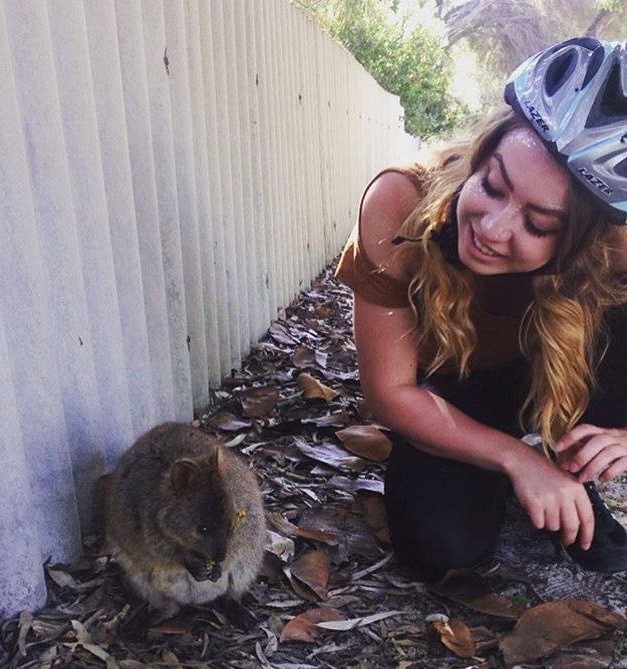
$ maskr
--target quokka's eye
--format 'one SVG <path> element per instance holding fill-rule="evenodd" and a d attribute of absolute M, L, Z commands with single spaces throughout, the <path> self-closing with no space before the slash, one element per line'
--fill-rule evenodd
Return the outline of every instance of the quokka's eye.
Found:
<path fill-rule="evenodd" d="M 204 525 L 199 525 L 197 528 L 197 532 L 202 535 L 208 535 L 210 531 L 208 527 Z"/>

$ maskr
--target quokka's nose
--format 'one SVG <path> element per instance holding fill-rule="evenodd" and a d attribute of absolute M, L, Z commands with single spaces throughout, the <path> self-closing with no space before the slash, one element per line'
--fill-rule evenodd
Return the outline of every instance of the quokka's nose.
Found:
<path fill-rule="evenodd" d="M 208 576 L 209 580 L 213 581 L 217 581 L 221 577 L 222 573 L 220 563 L 215 561 L 208 572 Z"/>

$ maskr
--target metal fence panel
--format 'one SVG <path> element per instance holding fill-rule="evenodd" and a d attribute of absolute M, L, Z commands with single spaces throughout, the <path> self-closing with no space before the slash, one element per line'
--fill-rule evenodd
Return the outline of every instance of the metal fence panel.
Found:
<path fill-rule="evenodd" d="M 211 401 L 211 391 L 240 361 L 278 313 L 337 255 L 353 224 L 360 191 L 371 174 L 408 152 L 398 99 L 384 92 L 352 57 L 287 0 L 67 0 L 7 0 L 0 5 L 0 223 L 3 232 L 0 247 L 0 453 L 0 615 L 44 604 L 43 561 L 71 561 L 81 553 L 81 532 L 91 529 L 95 482 L 139 434 L 163 420 L 188 420 Z"/>

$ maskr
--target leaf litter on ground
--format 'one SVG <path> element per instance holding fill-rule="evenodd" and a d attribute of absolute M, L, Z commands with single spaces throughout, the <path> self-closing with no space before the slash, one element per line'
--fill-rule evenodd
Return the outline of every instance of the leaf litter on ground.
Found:
<path fill-rule="evenodd" d="M 386 431 L 371 421 L 360 393 L 351 325 L 352 296 L 332 278 L 332 265 L 284 311 L 237 369 L 211 395 L 211 407 L 194 424 L 225 439 L 230 448 L 239 450 L 260 476 L 268 517 L 268 545 L 262 573 L 242 602 L 258 623 L 246 632 L 229 623 L 217 606 L 186 607 L 176 618 L 151 627 L 148 607 L 129 591 L 118 567 L 99 552 L 98 536 L 85 537 L 85 559 L 78 565 L 46 565 L 49 598 L 45 608 L 0 621 L 0 667 L 141 669 L 145 667 L 203 667 L 236 669 L 317 667 L 421 669 L 475 667 L 501 669 L 514 659 L 525 658 L 525 668 L 584 669 L 621 657 L 626 648 L 624 627 L 613 616 L 626 613 L 627 586 L 621 575 L 598 577 L 556 561 L 549 543 L 526 523 L 518 506 L 510 507 L 500 555 L 504 566 L 492 574 L 452 573 L 439 584 L 420 584 L 391 554 L 383 504 L 384 468 L 390 445 Z M 568 607 L 568 616 L 579 616 L 584 629 L 574 637 L 563 632 L 562 613 L 544 618 L 539 636 L 525 616 L 538 616 L 549 603 Z M 573 604 L 563 604 L 575 591 L 588 601 L 583 613 Z"/>

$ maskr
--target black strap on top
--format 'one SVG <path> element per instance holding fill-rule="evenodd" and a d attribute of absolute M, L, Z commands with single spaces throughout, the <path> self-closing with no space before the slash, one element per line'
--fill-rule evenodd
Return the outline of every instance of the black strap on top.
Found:
<path fill-rule="evenodd" d="M 458 239 L 457 206 L 460 192 L 463 186 L 462 183 L 455 192 L 451 201 L 450 215 L 443 225 L 437 230 L 431 233 L 430 239 L 436 243 L 442 253 L 445 260 L 450 264 L 460 266 L 461 263 L 458 252 Z M 404 242 L 417 242 L 423 238 L 408 238 L 401 235 L 397 235 L 391 240 L 391 244 L 398 245 Z"/>

